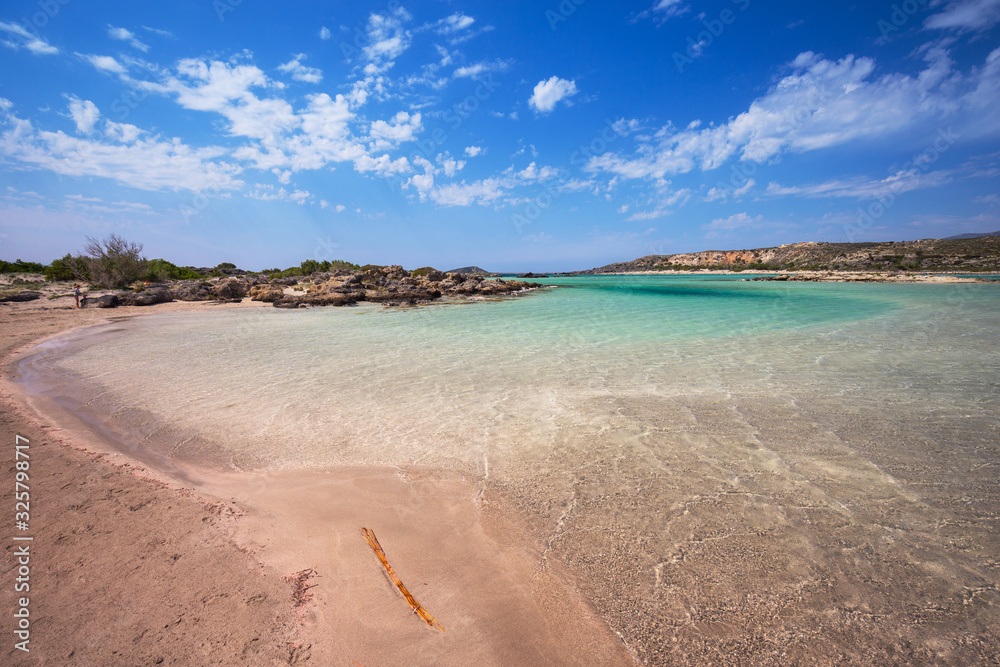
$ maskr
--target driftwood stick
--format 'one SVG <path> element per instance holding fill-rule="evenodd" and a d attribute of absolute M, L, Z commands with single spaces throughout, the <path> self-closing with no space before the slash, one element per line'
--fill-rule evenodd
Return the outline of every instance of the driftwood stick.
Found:
<path fill-rule="evenodd" d="M 372 530 L 368 528 L 362 528 L 362 532 L 371 548 L 372 548 L 392 580 L 397 586 L 415 613 L 419 615 L 429 625 L 438 629 L 444 632 L 444 628 L 429 614 L 423 606 L 419 604 L 397 576 L 388 561 L 385 553 Z"/>

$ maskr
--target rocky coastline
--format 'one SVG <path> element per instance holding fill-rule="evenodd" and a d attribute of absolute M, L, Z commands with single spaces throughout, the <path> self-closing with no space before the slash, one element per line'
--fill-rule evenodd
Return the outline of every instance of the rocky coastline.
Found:
<path fill-rule="evenodd" d="M 308 276 L 271 278 L 266 274 L 244 274 L 158 283 L 137 283 L 127 290 L 91 290 L 80 300 L 82 308 L 114 308 L 122 306 L 148 306 L 171 302 L 205 302 L 236 303 L 246 298 L 286 309 L 327 306 L 343 306 L 365 301 L 391 306 L 420 305 L 443 299 L 483 299 L 513 296 L 544 286 L 537 283 L 428 269 L 406 270 L 397 265 L 312 273 Z M 23 276 L 11 286 L 24 288 L 0 295 L 0 301 L 14 303 L 69 296 L 72 288 L 63 283 L 48 283 Z"/>

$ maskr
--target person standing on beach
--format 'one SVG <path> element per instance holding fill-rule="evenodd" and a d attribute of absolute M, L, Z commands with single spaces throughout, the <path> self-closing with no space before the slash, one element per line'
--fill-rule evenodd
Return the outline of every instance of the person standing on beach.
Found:
<path fill-rule="evenodd" d="M 80 302 L 81 292 L 81 284 L 74 284 L 73 294 L 75 298 L 76 306 L 78 308 L 82 307 L 81 306 Z"/>

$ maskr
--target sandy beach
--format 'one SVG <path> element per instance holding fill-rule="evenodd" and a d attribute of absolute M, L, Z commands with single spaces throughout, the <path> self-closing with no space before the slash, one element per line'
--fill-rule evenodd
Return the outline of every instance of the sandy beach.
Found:
<path fill-rule="evenodd" d="M 27 400 L 10 378 L 32 344 L 73 328 L 155 312 L 261 307 L 254 304 L 176 303 L 102 311 L 73 309 L 71 297 L 0 305 L 3 411 L 0 420 L 7 505 L 13 507 L 16 436 L 30 441 L 30 553 L 30 653 L 16 649 L 12 640 L 2 649 L 6 664 L 216 664 L 237 665 L 310 664 L 634 664 L 634 657 L 573 587 L 558 563 L 539 560 L 542 548 L 512 516 L 461 475 L 374 467 L 245 474 L 157 466 L 132 444 L 95 432 L 55 405 Z M 434 630 L 414 615 L 364 540 L 362 526 L 374 529 L 400 579 L 447 631 Z M 0 601 L 7 610 L 16 608 L 20 595 L 5 585 Z M 6 541 L 7 563 L 24 542 Z"/>

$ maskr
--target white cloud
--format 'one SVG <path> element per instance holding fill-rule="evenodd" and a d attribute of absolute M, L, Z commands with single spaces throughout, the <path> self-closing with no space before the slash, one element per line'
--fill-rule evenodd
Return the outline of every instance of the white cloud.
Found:
<path fill-rule="evenodd" d="M 8 47 L 16 50 L 22 47 L 36 55 L 50 55 L 59 53 L 59 49 L 49 44 L 38 36 L 32 34 L 19 25 L 0 21 L 0 30 L 15 35 L 20 38 L 20 42 L 5 40 L 2 42 Z"/>
<path fill-rule="evenodd" d="M 465 148 L 465 154 L 469 157 L 475 157 L 481 154 L 483 151 L 482 147 L 478 146 L 470 146 Z"/>
<path fill-rule="evenodd" d="M 507 62 L 498 60 L 493 62 L 481 62 L 459 68 L 454 71 L 453 76 L 456 78 L 475 78 L 485 72 L 497 72 L 506 70 L 511 64 Z"/>
<path fill-rule="evenodd" d="M 737 198 L 746 194 L 755 186 L 756 182 L 753 178 L 748 178 L 742 186 L 738 187 L 712 187 L 705 196 L 705 201 L 724 201 L 731 197 Z"/>
<path fill-rule="evenodd" d="M 379 176 L 386 177 L 409 172 L 411 169 L 408 159 L 403 157 L 393 160 L 386 154 L 374 158 L 369 155 L 365 154 L 357 158 L 354 163 L 355 169 L 360 172 L 364 173 L 369 171 L 373 171 Z"/>
<path fill-rule="evenodd" d="M 382 150 L 396 147 L 401 143 L 414 140 L 415 136 L 422 128 L 421 113 L 410 114 L 402 110 L 396 114 L 391 123 L 382 120 L 378 120 L 371 123 L 369 134 L 371 141 L 371 150 Z"/>
<path fill-rule="evenodd" d="M 264 184 L 259 184 L 246 194 L 247 198 L 263 201 L 289 201 L 297 204 L 302 205 L 315 197 L 307 191 L 297 189 L 290 192 L 282 187 L 276 190 L 272 185 Z"/>
<path fill-rule="evenodd" d="M 558 102 L 578 93 L 574 80 L 565 80 L 553 75 L 550 79 L 541 81 L 534 87 L 533 94 L 528 104 L 538 112 L 545 113 L 552 111 Z"/>
<path fill-rule="evenodd" d="M 180 105 L 188 109 L 220 113 L 230 122 L 229 133 L 235 136 L 244 136 L 261 140 L 268 146 L 274 146 L 282 134 L 296 127 L 302 121 L 295 114 L 290 104 L 283 99 L 273 98 L 260 99 L 252 92 L 252 88 L 266 88 L 271 84 L 263 72 L 253 65 L 233 64 L 217 61 L 209 62 L 193 59 L 184 59 L 178 64 L 176 77 L 171 76 L 162 87 L 163 91 L 175 94 Z"/>
<path fill-rule="evenodd" d="M 442 20 L 437 31 L 440 34 L 445 34 L 457 32 L 464 30 L 472 26 L 475 21 L 475 18 L 459 13 L 455 13 Z"/>
<path fill-rule="evenodd" d="M 86 55 L 80 55 L 86 60 L 92 64 L 97 69 L 116 74 L 123 75 L 126 73 L 126 69 L 114 58 L 110 56 Z"/>
<path fill-rule="evenodd" d="M 665 209 L 656 209 L 654 210 L 641 212 L 637 212 L 627 218 L 626 221 L 643 221 L 661 218 L 672 214 L 672 211 Z"/>
<path fill-rule="evenodd" d="M 106 120 L 104 133 L 106 137 L 120 143 L 130 143 L 136 140 L 142 132 L 137 126 L 125 123 L 118 123 L 110 120 Z"/>
<path fill-rule="evenodd" d="M 504 184 L 498 179 L 494 178 L 489 178 L 467 184 L 464 180 L 458 184 L 450 184 L 436 188 L 431 194 L 431 198 L 438 204 L 442 206 L 468 206 L 476 203 L 483 205 L 495 202 L 503 196 L 505 192 Z"/>
<path fill-rule="evenodd" d="M 85 134 L 91 134 L 96 123 L 100 117 L 100 112 L 94 103 L 88 100 L 81 100 L 75 97 L 70 97 L 69 112 L 70 116 L 76 125 L 78 133 Z"/>
<path fill-rule="evenodd" d="M 320 28 L 319 35 L 320 39 L 325 41 L 330 40 L 332 36 L 331 32 L 326 26 Z"/>
<path fill-rule="evenodd" d="M 402 27 L 413 17 L 402 7 L 397 7 L 384 14 L 372 13 L 369 17 L 367 32 L 368 43 L 363 49 L 364 54 L 368 61 L 377 64 L 385 63 L 385 67 L 391 67 L 393 61 L 410 47 L 411 39 L 411 34 Z"/>
<path fill-rule="evenodd" d="M 476 29 L 472 29 L 476 22 L 475 18 L 459 13 L 455 13 L 428 27 L 433 27 L 436 33 L 448 39 L 449 43 L 453 45 L 459 44 L 467 41 L 482 33 L 490 31 L 494 28 L 488 25 Z"/>
<path fill-rule="evenodd" d="M 17 160 L 29 166 L 68 176 L 87 176 L 108 178 L 130 187 L 147 190 L 225 191 L 239 188 L 243 183 L 235 177 L 240 171 L 239 167 L 220 160 L 226 151 L 218 147 L 193 148 L 176 139 L 167 140 L 154 137 L 135 140 L 130 143 L 106 143 L 101 141 L 72 137 L 63 133 L 37 130 L 30 121 L 6 113 L 0 125 L 4 130 L 0 136 L 0 155 Z"/>
<path fill-rule="evenodd" d="M 558 175 L 558 169 L 548 166 L 537 167 L 535 162 L 533 161 L 525 168 L 515 174 L 518 178 L 525 181 L 538 181 L 547 180 Z"/>
<path fill-rule="evenodd" d="M 439 155 L 437 159 L 441 166 L 441 169 L 446 177 L 453 177 L 457 172 L 462 170 L 465 166 L 467 162 L 460 160 L 456 160 L 450 157 L 446 157 Z"/>
<path fill-rule="evenodd" d="M 307 56 L 300 53 L 287 63 L 280 65 L 278 68 L 281 72 L 290 73 L 293 79 L 302 82 L 317 84 L 321 82 L 323 77 L 321 69 L 309 67 L 302 64 L 301 60 Z"/>
<path fill-rule="evenodd" d="M 690 7 L 684 4 L 682 0 L 656 0 L 652 7 L 639 13 L 635 18 L 640 19 L 652 18 L 655 21 L 662 23 L 670 19 L 684 14 L 690 11 Z"/>
<path fill-rule="evenodd" d="M 706 237 L 710 238 L 724 236 L 724 232 L 727 232 L 743 228 L 759 228 L 762 224 L 763 218 L 760 214 L 753 218 L 745 212 L 741 212 L 730 216 L 726 218 L 719 218 L 714 220 L 710 223 L 700 227 L 707 232 Z"/>
<path fill-rule="evenodd" d="M 978 31 L 984 31 L 990 29 L 1000 21 L 1000 0 L 952 0 L 941 12 L 933 15 L 925 20 L 924 26 L 929 29 L 952 29 Z"/>
<path fill-rule="evenodd" d="M 960 134 L 994 135 L 1000 132 L 1000 117 L 986 112 L 1000 103 L 1000 48 L 990 54 L 984 67 L 972 69 L 967 76 L 953 70 L 948 52 L 939 46 L 932 46 L 925 51 L 926 67 L 917 77 L 890 73 L 874 79 L 875 63 L 872 59 L 848 56 L 838 61 L 826 60 L 810 52 L 801 53 L 791 64 L 793 72 L 778 82 L 765 95 L 753 101 L 748 110 L 722 124 L 677 130 L 671 123 L 641 142 L 631 158 L 614 152 L 593 157 L 586 168 L 592 171 L 606 171 L 628 178 L 662 178 L 666 175 L 715 169 L 730 159 L 764 162 L 784 152 L 804 153 L 860 140 L 889 137 L 921 125 L 933 129 L 954 118 Z"/>
<path fill-rule="evenodd" d="M 147 31 L 158 35 L 173 38 L 173 34 L 169 31 L 164 30 L 151 27 L 143 25 L 142 28 Z"/>
<path fill-rule="evenodd" d="M 810 198 L 853 198 L 862 199 L 877 198 L 889 195 L 898 195 L 906 192 L 931 188 L 946 184 L 953 180 L 953 175 L 947 171 L 932 171 L 925 173 L 916 168 L 897 171 L 885 179 L 873 180 L 862 178 L 837 179 L 821 183 L 785 187 L 773 182 L 768 185 L 765 193 L 770 196 L 798 196 Z"/>
<path fill-rule="evenodd" d="M 688 6 L 683 5 L 683 0 L 658 0 L 652 8 L 652 11 L 662 19 L 666 19 L 683 14 L 689 10 Z"/>
<path fill-rule="evenodd" d="M 148 52 L 150 47 L 137 38 L 133 33 L 126 29 L 109 26 L 108 29 L 108 36 L 113 39 L 125 41 L 133 47 L 143 52 Z"/>

